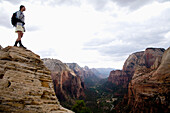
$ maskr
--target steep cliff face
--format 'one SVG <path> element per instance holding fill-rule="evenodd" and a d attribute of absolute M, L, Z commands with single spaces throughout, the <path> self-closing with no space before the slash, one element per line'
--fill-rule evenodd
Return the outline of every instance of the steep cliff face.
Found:
<path fill-rule="evenodd" d="M 110 82 L 118 86 L 119 85 L 123 86 L 125 89 L 127 87 L 127 83 L 129 80 L 129 76 L 126 74 L 127 73 L 121 70 L 117 70 L 115 71 L 111 71 L 109 78 L 108 77 L 108 82 Z"/>
<path fill-rule="evenodd" d="M 72 71 L 67 65 L 56 59 L 43 59 L 43 61 L 46 66 L 50 71 L 51 69 L 51 75 L 53 80 L 55 91 L 56 94 L 59 100 L 62 101 L 78 98 L 85 95 L 84 92 L 84 84 L 81 80 L 79 76 Z"/>
<path fill-rule="evenodd" d="M 70 69 L 74 71 L 75 74 L 80 76 L 83 81 L 84 81 L 85 76 L 83 75 L 85 75 L 85 71 L 82 69 L 84 68 L 82 68 L 76 63 L 66 63 L 66 64 Z"/>
<path fill-rule="evenodd" d="M 170 85 L 170 48 L 166 50 L 163 55 L 160 66 L 158 65 L 154 66 L 154 68 L 150 68 L 156 63 L 157 65 L 158 60 L 153 61 L 153 56 L 147 53 L 146 54 L 146 58 L 149 60 L 145 60 L 146 65 L 141 67 L 140 65 L 136 70 L 130 83 L 129 82 L 128 93 L 128 104 L 131 109 L 130 110 L 131 112 L 140 113 L 138 112 L 155 113 L 160 113 L 160 112 L 164 113 L 168 113 L 170 110 Z M 161 54 L 157 57 L 160 58 Z"/>
<path fill-rule="evenodd" d="M 152 66 L 153 69 L 157 64 L 157 67 L 160 63 L 161 57 L 163 54 L 165 50 L 162 48 L 147 48 L 145 51 L 139 52 L 134 53 L 129 56 L 125 62 L 122 70 L 117 71 L 116 69 L 116 71 L 112 71 L 109 76 L 108 81 L 116 84 L 117 85 L 121 85 L 124 87 L 122 88 L 127 88 L 129 83 L 132 78 L 132 77 L 134 74 L 134 73 L 138 66 L 143 67 L 150 68 Z"/>
<path fill-rule="evenodd" d="M 168 113 L 170 109 L 169 99 L 170 93 L 170 88 L 169 90 L 170 84 L 170 48 L 168 49 L 164 52 L 164 50 L 165 49 L 156 49 L 150 48 L 145 51 L 144 56 L 139 59 L 139 63 L 140 62 L 136 68 L 128 87 L 128 95 L 124 97 L 124 100 L 116 107 L 117 111 L 118 112 L 143 113 Z M 161 57 L 163 51 L 164 53 Z"/>
<path fill-rule="evenodd" d="M 139 60 L 143 57 L 144 53 L 144 51 L 140 51 L 142 52 L 137 52 L 130 55 L 125 62 L 123 66 L 123 67 L 122 71 L 126 72 L 131 78 L 132 76 L 133 75 L 135 70 L 138 65 L 140 65 L 140 61 Z"/>
<path fill-rule="evenodd" d="M 123 68 L 124 69 L 120 70 L 111 71 L 108 79 L 108 82 L 110 82 L 117 85 L 118 86 L 122 86 L 122 88 L 126 88 L 128 87 L 128 83 L 129 83 L 133 75 L 136 68 L 139 63 L 139 59 L 143 56 L 144 52 L 143 51 L 141 52 L 137 52 L 130 55 L 125 62 L 123 66 Z"/>
<path fill-rule="evenodd" d="M 50 72 L 44 65 L 42 61 L 39 56 L 28 50 L 26 50 L 22 48 L 14 47 L 10 47 L 10 46 L 0 50 L 0 112 L 8 113 L 47 113 L 72 112 L 68 110 L 63 108 L 62 107 L 59 102 L 55 95 L 55 93 L 53 87 L 52 78 L 51 80 Z"/>
<path fill-rule="evenodd" d="M 83 68 L 78 65 L 79 64 L 73 63 L 67 63 L 68 67 L 74 71 L 75 73 L 81 77 L 82 81 L 84 81 L 86 87 L 90 87 L 95 85 L 95 84 L 101 79 L 95 75 L 91 69 L 90 69 L 86 66 Z"/>

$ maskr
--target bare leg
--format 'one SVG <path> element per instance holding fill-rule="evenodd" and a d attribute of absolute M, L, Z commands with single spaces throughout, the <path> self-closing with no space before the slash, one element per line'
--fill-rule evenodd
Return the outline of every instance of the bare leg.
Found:
<path fill-rule="evenodd" d="M 14 46 L 18 46 L 16 45 L 20 42 L 23 35 L 24 34 L 20 31 L 16 32 L 18 33 L 18 37 L 16 41 Z"/>
<path fill-rule="evenodd" d="M 22 36 L 23 38 L 23 33 L 19 31 L 18 34 L 18 39 L 17 40 L 20 45 L 20 47 L 22 47 L 26 49 L 27 48 L 23 46 L 21 40 Z"/>
<path fill-rule="evenodd" d="M 20 41 L 23 36 L 23 33 L 20 31 L 18 31 L 18 37 L 16 41 Z"/>

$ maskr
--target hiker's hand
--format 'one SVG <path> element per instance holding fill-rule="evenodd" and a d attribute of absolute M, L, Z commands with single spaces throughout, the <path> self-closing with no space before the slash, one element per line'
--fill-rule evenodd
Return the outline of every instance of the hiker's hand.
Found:
<path fill-rule="evenodd" d="M 23 23 L 24 26 L 25 24 L 25 22 L 21 22 Z"/>

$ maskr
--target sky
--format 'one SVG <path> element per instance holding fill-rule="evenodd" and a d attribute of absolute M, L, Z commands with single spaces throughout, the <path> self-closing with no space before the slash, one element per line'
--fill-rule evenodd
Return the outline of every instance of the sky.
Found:
<path fill-rule="evenodd" d="M 20 5 L 25 5 L 26 9 L 25 13 L 25 25 L 26 31 L 23 36 L 22 41 L 23 45 L 40 56 L 42 58 L 54 58 L 60 60 L 65 63 L 78 63 L 81 67 L 88 66 L 91 68 L 107 68 L 109 67 L 118 69 L 122 69 L 124 63 L 130 54 L 140 51 L 144 51 L 148 47 L 164 48 L 167 49 L 170 44 L 170 0 L 0 0 L 0 44 L 2 47 L 13 46 L 15 41 L 17 38 L 17 34 L 15 33 L 15 29 L 11 24 L 11 17 L 14 12 L 18 11 Z"/>

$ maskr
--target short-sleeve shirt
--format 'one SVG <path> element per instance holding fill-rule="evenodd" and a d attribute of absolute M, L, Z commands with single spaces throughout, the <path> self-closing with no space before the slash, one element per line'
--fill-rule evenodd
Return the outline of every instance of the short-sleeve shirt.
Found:
<path fill-rule="evenodd" d="M 17 10 L 16 18 L 20 19 L 22 22 L 24 22 L 25 21 L 25 17 L 23 13 L 24 12 L 18 11 Z M 24 23 L 19 22 L 17 22 L 17 25 L 25 26 L 22 24 Z"/>

